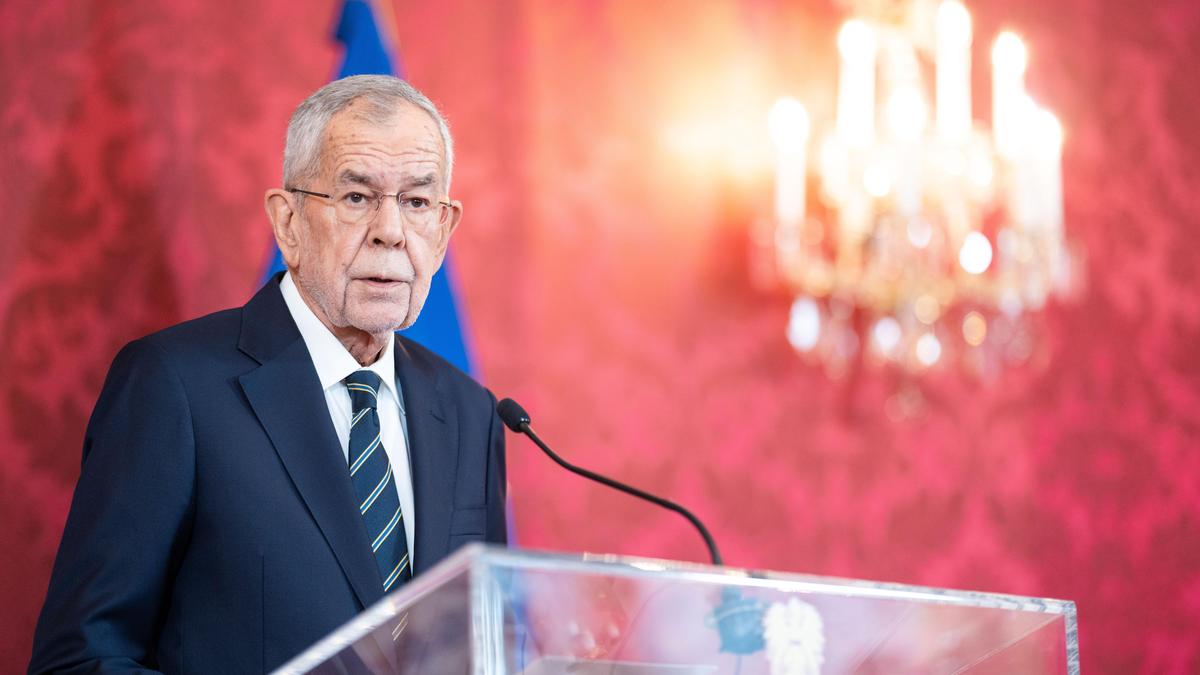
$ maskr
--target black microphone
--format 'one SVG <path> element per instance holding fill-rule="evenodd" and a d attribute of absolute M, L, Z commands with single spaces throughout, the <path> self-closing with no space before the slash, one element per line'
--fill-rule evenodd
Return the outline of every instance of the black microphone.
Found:
<path fill-rule="evenodd" d="M 710 533 L 695 515 L 680 505 L 580 467 L 574 466 L 553 452 L 532 429 L 530 415 L 512 398 L 506 398 L 497 403 L 497 411 L 502 421 L 513 432 L 525 434 L 556 463 L 574 473 L 681 514 L 695 527 L 704 540 L 714 565 L 723 566 L 722 558 Z M 727 587 L 722 591 L 722 600 L 709 617 L 710 625 L 716 628 L 720 636 L 720 651 L 738 654 L 750 654 L 764 648 L 762 617 L 766 607 L 763 601 L 751 598 L 743 598 L 737 588 Z"/>
<path fill-rule="evenodd" d="M 497 411 L 501 419 L 510 430 L 527 435 L 533 442 L 555 462 L 569 471 L 678 513 L 684 517 L 697 529 L 704 541 L 714 565 L 721 566 L 723 562 L 714 540 L 707 529 L 696 516 L 681 505 L 572 464 L 563 459 L 550 449 L 531 428 L 529 416 L 523 408 L 511 398 L 505 398 L 497 404 Z"/>

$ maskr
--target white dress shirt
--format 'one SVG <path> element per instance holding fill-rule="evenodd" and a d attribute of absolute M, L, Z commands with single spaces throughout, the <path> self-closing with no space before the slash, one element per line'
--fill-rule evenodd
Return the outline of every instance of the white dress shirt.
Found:
<path fill-rule="evenodd" d="M 284 275 L 280 285 L 283 297 L 305 343 L 318 375 L 333 424 L 348 466 L 352 405 L 349 392 L 343 380 L 352 373 L 361 369 L 371 370 L 380 377 L 383 384 L 377 402 L 382 441 L 393 470 L 409 552 L 414 552 L 415 530 L 414 501 L 403 402 L 395 371 L 395 339 L 389 340 L 379 359 L 371 365 L 361 366 L 328 328 L 319 320 L 300 295 L 289 272 Z"/>

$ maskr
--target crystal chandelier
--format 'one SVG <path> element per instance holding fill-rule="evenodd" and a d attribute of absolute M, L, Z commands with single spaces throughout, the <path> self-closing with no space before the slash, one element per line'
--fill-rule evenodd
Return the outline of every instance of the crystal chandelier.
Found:
<path fill-rule="evenodd" d="M 1062 129 L 1054 114 L 1033 102 L 1024 88 L 1027 48 L 1013 32 L 1002 32 L 991 49 L 991 129 L 972 117 L 971 78 L 972 19 L 959 1 L 858 2 L 857 15 L 842 26 L 837 41 L 840 62 L 835 123 L 819 138 L 810 139 L 810 118 L 799 100 L 782 99 L 772 108 L 768 122 L 775 153 L 775 215 L 760 242 L 772 272 L 795 296 L 787 337 L 798 351 L 821 360 L 835 376 L 857 358 L 919 372 L 953 362 L 969 364 L 985 375 L 1032 356 L 1036 344 L 1029 318 L 1072 285 L 1080 254 L 1070 252 L 1064 235 L 1061 172 Z M 805 194 L 811 177 L 814 196 Z"/>

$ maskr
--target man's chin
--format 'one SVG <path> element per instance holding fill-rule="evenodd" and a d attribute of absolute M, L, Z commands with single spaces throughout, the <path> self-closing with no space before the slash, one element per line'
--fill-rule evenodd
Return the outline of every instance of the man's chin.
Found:
<path fill-rule="evenodd" d="M 415 321 L 416 313 L 412 312 L 412 320 L 409 320 L 409 308 L 406 302 L 405 307 L 390 307 L 383 311 L 357 311 L 348 316 L 350 325 L 372 335 L 379 335 L 407 328 Z"/>
<path fill-rule="evenodd" d="M 411 287 L 406 284 L 387 293 L 360 293 L 356 298 L 352 293 L 346 313 L 346 317 L 351 325 L 360 330 L 377 335 L 406 328 L 414 322 L 418 311 L 413 311 Z"/>
<path fill-rule="evenodd" d="M 408 327 L 405 323 L 403 319 L 394 321 L 388 320 L 370 319 L 372 320 L 364 320 L 352 321 L 351 324 L 354 328 L 374 336 L 378 336 L 404 329 Z"/>

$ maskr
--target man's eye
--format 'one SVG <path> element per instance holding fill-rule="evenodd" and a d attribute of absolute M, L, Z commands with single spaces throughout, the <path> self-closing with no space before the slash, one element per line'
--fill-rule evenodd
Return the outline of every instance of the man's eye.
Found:
<path fill-rule="evenodd" d="M 407 196 L 403 198 L 402 203 L 403 208 L 410 209 L 419 210 L 427 208 L 430 204 L 429 200 L 421 197 L 411 197 Z"/>
<path fill-rule="evenodd" d="M 369 196 L 359 192 L 349 192 L 343 198 L 343 200 L 348 203 L 355 206 L 360 206 L 365 205 L 371 201 Z"/>

